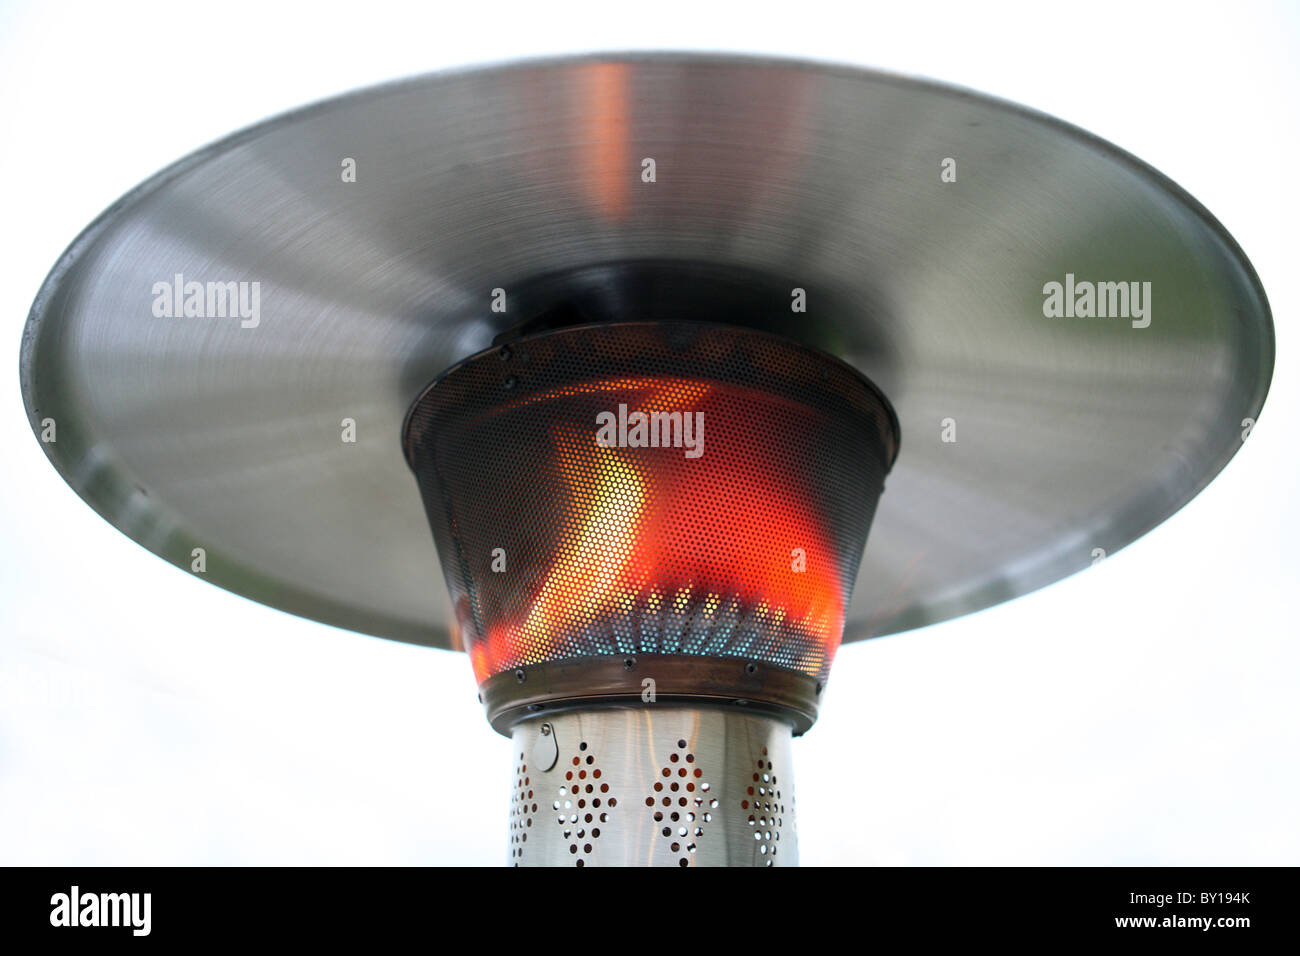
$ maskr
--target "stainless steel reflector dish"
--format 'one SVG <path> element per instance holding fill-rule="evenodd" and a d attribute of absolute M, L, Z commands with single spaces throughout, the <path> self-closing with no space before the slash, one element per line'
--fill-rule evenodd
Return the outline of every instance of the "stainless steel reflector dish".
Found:
<path fill-rule="evenodd" d="M 438 557 L 399 438 L 407 408 L 429 382 L 512 327 L 566 315 L 592 322 L 675 315 L 685 300 L 726 323 L 772 330 L 841 359 L 878 385 L 896 410 L 903 438 L 845 616 L 844 641 L 913 628 L 1019 596 L 1089 565 L 1095 548 L 1113 553 L 1175 512 L 1221 470 L 1240 445 L 1243 420 L 1258 417 L 1272 372 L 1274 336 L 1266 300 L 1250 264 L 1220 225 L 1174 183 L 1104 141 L 1037 113 L 957 89 L 855 69 L 714 55 L 645 55 L 554 60 L 434 75 L 347 95 L 256 125 L 181 160 L 118 201 L 70 246 L 39 291 L 22 340 L 22 392 L 35 431 L 57 430 L 43 446 L 60 474 L 96 510 L 130 537 L 187 572 L 202 547 L 208 581 L 298 615 L 388 638 L 449 647 L 452 609 L 437 576 Z"/>

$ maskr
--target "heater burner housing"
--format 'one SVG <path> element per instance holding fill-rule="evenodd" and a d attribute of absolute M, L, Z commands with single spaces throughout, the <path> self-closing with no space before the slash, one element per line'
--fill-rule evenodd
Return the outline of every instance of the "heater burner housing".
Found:
<path fill-rule="evenodd" d="M 835 359 L 775 336 L 735 327 L 683 322 L 645 322 L 567 328 L 495 347 L 455 367 L 430 385 L 413 405 L 405 427 L 405 450 L 419 482 L 455 610 L 456 634 L 482 684 L 528 687 L 531 668 L 542 668 L 557 697 L 591 697 L 573 662 L 604 662 L 603 675 L 629 674 L 640 697 L 651 657 L 659 662 L 665 693 L 715 698 L 747 697 L 758 669 L 819 688 L 828 677 L 875 506 L 899 444 L 897 421 L 885 398 L 861 374 Z M 601 695 L 621 696 L 610 679 L 602 679 Z"/>
<path fill-rule="evenodd" d="M 512 739 L 518 759 L 510 858 L 517 863 L 795 863 L 789 738 L 811 726 L 838 645 L 872 516 L 900 441 L 890 404 L 864 376 L 835 359 L 777 336 L 738 327 L 680 321 L 589 324 L 514 339 L 473 357 L 440 376 L 414 403 L 404 429 L 405 451 L 419 483 L 455 611 L 456 638 L 471 657 L 489 721 Z"/>

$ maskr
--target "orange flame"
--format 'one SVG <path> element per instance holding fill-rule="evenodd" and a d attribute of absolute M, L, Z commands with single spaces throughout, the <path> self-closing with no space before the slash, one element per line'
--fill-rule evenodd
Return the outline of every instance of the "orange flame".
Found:
<path fill-rule="evenodd" d="M 612 603 L 623 573 L 636 551 L 638 525 L 647 500 L 646 483 L 635 467 L 614 449 L 596 448 L 592 463 L 567 457 L 560 463 L 573 503 L 591 498 L 576 530 L 568 535 L 521 631 L 525 642 L 545 655 L 552 645 L 552 635 L 561 633 L 567 620 L 590 617 Z M 579 448 L 580 439 L 562 443 Z M 594 491 L 588 488 L 594 477 Z"/>
<path fill-rule="evenodd" d="M 557 644 L 588 623 L 603 621 L 612 611 L 640 606 L 652 612 L 685 613 L 694 598 L 704 619 L 711 621 L 722 615 L 728 602 L 748 602 L 751 625 L 774 635 L 794 631 L 813 639 L 821 650 L 820 659 L 807 661 L 804 669 L 817 670 L 835 654 L 843 629 L 843 594 L 832 546 L 784 480 L 756 460 L 762 456 L 712 448 L 708 466 L 681 469 L 668 485 L 625 451 L 598 446 L 591 433 L 569 425 L 553 431 L 556 462 L 565 487 L 566 509 L 555 557 L 522 622 L 500 622 L 472 649 L 471 658 L 478 681 L 521 664 L 565 657 Z M 651 391 L 640 407 L 648 411 L 672 411 L 694 406 L 709 394 L 709 384 L 681 380 L 623 379 L 562 390 L 566 394 L 597 391 Z M 806 552 L 806 573 L 792 572 L 792 546 Z M 558 396 L 552 392 L 531 401 Z"/>

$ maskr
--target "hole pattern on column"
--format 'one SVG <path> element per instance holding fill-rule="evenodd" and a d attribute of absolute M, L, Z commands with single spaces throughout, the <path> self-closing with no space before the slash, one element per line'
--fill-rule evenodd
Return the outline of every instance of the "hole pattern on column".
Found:
<path fill-rule="evenodd" d="M 564 784 L 557 788 L 557 798 L 553 802 L 557 822 L 568 845 L 568 852 L 577 867 L 583 867 L 593 858 L 603 829 L 610 823 L 612 813 L 618 805 L 617 797 L 611 793 L 609 783 L 603 779 L 603 771 L 586 741 L 580 741 L 577 752 L 569 760 L 565 771 Z"/>
<path fill-rule="evenodd" d="M 752 833 L 758 858 L 766 867 L 774 866 L 778 855 L 787 812 L 786 805 L 775 769 L 768 753 L 768 748 L 763 747 L 761 753 L 754 761 L 750 780 L 746 787 L 746 795 L 740 801 L 740 808 Z M 793 795 L 790 799 L 790 813 L 793 814 Z"/>
<path fill-rule="evenodd" d="M 664 765 L 660 769 L 652 791 L 645 799 L 645 804 L 652 816 L 656 830 L 681 868 L 694 865 L 701 840 L 706 834 L 720 803 L 711 793 L 711 784 L 703 779 L 703 773 L 685 739 L 679 739 Z"/>
<path fill-rule="evenodd" d="M 533 824 L 533 816 L 538 808 L 524 755 L 521 751 L 515 770 L 516 781 L 512 796 L 510 816 L 510 862 L 517 867 L 522 862 L 529 832 Z"/>

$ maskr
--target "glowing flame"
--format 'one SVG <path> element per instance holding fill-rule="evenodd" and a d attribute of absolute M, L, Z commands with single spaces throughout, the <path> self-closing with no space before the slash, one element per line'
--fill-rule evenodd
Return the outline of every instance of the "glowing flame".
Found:
<path fill-rule="evenodd" d="M 554 463 L 563 483 L 563 516 L 553 558 L 523 620 L 491 622 L 487 635 L 470 650 L 478 680 L 520 665 L 568 656 L 558 643 L 574 639 L 590 626 L 607 634 L 620 627 L 635 630 L 631 615 L 639 608 L 642 628 L 647 620 L 680 628 L 690 621 L 696 645 L 685 651 L 703 654 L 733 638 L 751 641 L 753 648 L 779 652 L 781 635 L 801 634 L 807 657 L 791 664 L 811 673 L 830 661 L 841 639 L 844 613 L 843 590 L 833 546 L 774 461 L 759 450 L 726 446 L 720 436 L 698 463 L 658 466 L 625 450 L 597 445 L 593 430 L 567 425 L 553 428 Z M 581 392 L 641 393 L 647 397 L 638 406 L 648 412 L 681 410 L 696 406 L 709 396 L 709 384 L 681 380 L 619 379 L 561 389 L 524 399 L 526 404 Z M 795 573 L 791 559 L 793 548 L 804 552 L 806 572 Z"/>
<path fill-rule="evenodd" d="M 568 536 L 558 554 L 553 568 L 542 587 L 522 629 L 523 638 L 535 649 L 549 650 L 553 637 L 569 620 L 593 617 L 602 609 L 613 604 L 622 573 L 632 559 L 637 545 L 637 527 L 647 500 L 646 485 L 636 468 L 614 449 L 596 448 L 593 463 L 564 458 L 561 467 L 573 502 L 581 502 L 590 495 L 592 500 L 579 519 L 579 527 Z M 594 473 L 595 493 L 586 489 Z"/>

